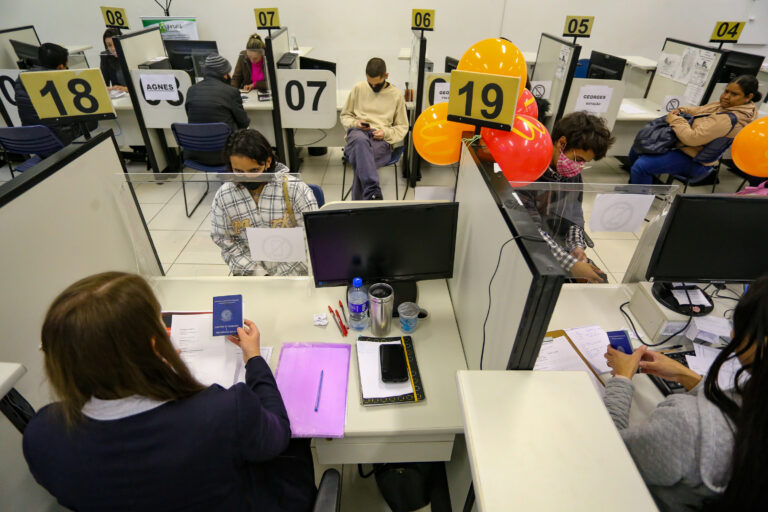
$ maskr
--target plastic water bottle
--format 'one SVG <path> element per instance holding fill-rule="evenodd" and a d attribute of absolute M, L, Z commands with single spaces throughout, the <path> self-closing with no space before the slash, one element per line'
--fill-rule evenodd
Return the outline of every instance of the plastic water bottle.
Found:
<path fill-rule="evenodd" d="M 349 319 L 350 327 L 359 331 L 367 327 L 368 323 L 368 299 L 367 288 L 364 286 L 361 278 L 357 277 L 353 279 L 353 285 L 348 291 L 348 295 L 347 299 L 349 312 Z"/>

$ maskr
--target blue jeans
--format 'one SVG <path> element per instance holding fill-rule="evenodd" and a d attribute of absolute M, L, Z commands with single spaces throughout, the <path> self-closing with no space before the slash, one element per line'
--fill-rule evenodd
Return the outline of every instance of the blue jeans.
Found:
<path fill-rule="evenodd" d="M 653 176 L 664 174 L 673 174 L 695 179 L 695 178 L 702 177 L 711 171 L 711 167 L 695 163 L 691 157 L 679 150 L 672 150 L 664 154 L 658 155 L 639 155 L 632 149 L 629 155 L 631 165 L 630 184 L 642 184 L 649 185 L 653 183 Z"/>
<path fill-rule="evenodd" d="M 352 200 L 368 200 L 373 196 L 382 197 L 379 181 L 378 168 L 387 164 L 391 156 L 390 146 L 386 141 L 373 139 L 372 132 L 353 128 L 347 132 L 345 154 L 352 166 L 354 171 L 352 194 Z"/>

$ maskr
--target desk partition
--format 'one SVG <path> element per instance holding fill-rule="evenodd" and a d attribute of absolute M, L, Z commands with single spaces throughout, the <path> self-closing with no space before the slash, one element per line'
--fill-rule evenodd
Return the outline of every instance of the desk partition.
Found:
<path fill-rule="evenodd" d="M 550 101 L 550 109 L 545 124 L 550 131 L 556 120 L 563 116 L 565 105 L 571 86 L 575 70 L 580 54 L 581 46 L 545 33 L 541 36 L 533 72 L 530 81 L 539 83 L 546 92 L 544 97 Z M 533 95 L 537 95 L 536 90 Z"/>
<path fill-rule="evenodd" d="M 9 69 L 0 69 L 0 126 L 21 126 L 15 99 L 15 82 L 20 72 L 18 69 L 11 68 Z"/>
<path fill-rule="evenodd" d="M 660 106 L 664 104 L 666 99 L 670 97 L 679 97 L 682 105 L 690 105 L 695 106 L 702 105 L 705 99 L 710 97 L 716 78 L 720 73 L 723 61 L 723 51 L 702 45 L 666 38 L 658 63 L 656 73 L 651 83 L 647 96 L 648 100 Z"/>
<path fill-rule="evenodd" d="M 39 46 L 41 43 L 34 27 L 31 25 L 0 30 L 0 69 L 18 69 L 17 62 L 17 56 L 10 42 L 11 39 L 37 46 Z"/>
<path fill-rule="evenodd" d="M 293 130 L 283 130 L 282 123 L 279 98 L 281 93 L 278 89 L 278 85 L 276 72 L 280 59 L 286 54 L 290 53 L 290 46 L 287 26 L 275 31 L 271 31 L 265 40 L 266 48 L 265 56 L 267 66 L 268 80 L 271 91 L 273 109 L 272 114 L 278 159 L 288 165 L 291 170 L 298 170 L 299 166 L 298 156 L 293 138 Z M 295 62 L 295 67 L 298 67 L 298 55 Z"/>
<path fill-rule="evenodd" d="M 579 111 L 586 111 L 604 119 L 609 130 L 613 129 L 624 96 L 625 82 L 617 80 L 585 78 L 587 79 L 574 79 L 565 103 L 563 114 Z"/>

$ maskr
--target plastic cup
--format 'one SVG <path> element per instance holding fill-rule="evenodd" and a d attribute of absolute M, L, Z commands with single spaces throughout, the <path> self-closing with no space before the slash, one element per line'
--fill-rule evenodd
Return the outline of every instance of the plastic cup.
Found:
<path fill-rule="evenodd" d="M 417 304 L 410 302 L 403 302 L 398 307 L 398 312 L 401 330 L 405 333 L 410 333 L 417 329 L 418 322 L 418 316 L 420 309 Z"/>

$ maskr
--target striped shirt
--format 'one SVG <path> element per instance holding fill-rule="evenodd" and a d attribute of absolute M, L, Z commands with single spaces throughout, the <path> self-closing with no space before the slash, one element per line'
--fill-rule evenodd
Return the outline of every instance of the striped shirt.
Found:
<path fill-rule="evenodd" d="M 302 262 L 275 262 L 257 261 L 251 258 L 246 232 L 246 228 L 272 228 L 291 227 L 282 187 L 283 178 L 287 177 L 288 193 L 298 227 L 304 227 L 302 212 L 318 210 L 318 206 L 313 192 L 305 183 L 293 177 L 287 176 L 288 168 L 279 162 L 276 167 L 275 179 L 265 185 L 256 200 L 244 185 L 233 182 L 225 182 L 215 195 L 211 211 L 211 238 L 221 249 L 222 256 L 234 275 L 265 275 L 274 276 L 307 275 L 307 264 Z"/>

